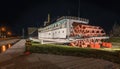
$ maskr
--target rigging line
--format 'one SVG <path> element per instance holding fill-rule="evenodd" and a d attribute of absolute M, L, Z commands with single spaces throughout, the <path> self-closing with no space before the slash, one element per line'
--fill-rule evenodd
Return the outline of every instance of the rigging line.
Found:
<path fill-rule="evenodd" d="M 80 0 L 77 1 L 79 1 L 78 4 L 78 17 L 80 17 Z"/>

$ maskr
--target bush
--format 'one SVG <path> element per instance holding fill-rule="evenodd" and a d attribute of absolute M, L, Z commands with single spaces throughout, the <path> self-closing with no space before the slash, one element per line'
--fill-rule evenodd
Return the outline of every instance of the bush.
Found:
<path fill-rule="evenodd" d="M 120 43 L 120 37 L 112 37 L 106 41 L 112 42 L 116 42 Z"/>
<path fill-rule="evenodd" d="M 120 59 L 118 58 L 120 58 L 118 54 L 120 54 L 116 51 L 112 52 L 108 51 L 105 51 L 97 49 L 83 48 L 70 47 L 61 45 L 57 45 L 45 44 L 38 44 L 40 45 L 36 44 L 38 45 L 34 44 L 31 46 L 30 47 L 30 52 L 34 53 L 38 53 L 53 54 L 62 55 L 75 56 L 90 57 L 102 59 L 108 60 L 112 62 L 118 63 L 120 63 L 119 60 L 120 62 Z"/>

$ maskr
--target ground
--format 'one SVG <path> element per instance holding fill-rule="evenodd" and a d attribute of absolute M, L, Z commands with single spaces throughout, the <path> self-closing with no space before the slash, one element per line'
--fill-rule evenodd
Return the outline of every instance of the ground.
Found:
<path fill-rule="evenodd" d="M 0 54 L 0 68 L 3 69 L 34 69 L 32 68 L 39 69 L 120 69 L 119 66 L 120 65 L 112 62 L 110 62 L 102 59 L 88 58 L 79 57 L 71 56 L 63 56 L 59 55 L 45 54 L 33 53 L 29 55 L 25 55 L 24 53 L 25 49 L 25 40 L 23 39 L 21 40 L 17 43 L 15 44 L 10 48 L 6 51 Z"/>

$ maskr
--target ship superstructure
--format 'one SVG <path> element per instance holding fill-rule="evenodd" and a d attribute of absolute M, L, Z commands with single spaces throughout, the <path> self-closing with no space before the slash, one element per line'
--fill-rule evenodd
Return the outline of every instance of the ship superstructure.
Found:
<path fill-rule="evenodd" d="M 70 33 L 73 27 L 73 25 L 72 25 L 75 21 L 77 23 L 88 24 L 89 22 L 89 20 L 81 18 L 68 16 L 64 16 L 58 19 L 57 20 L 56 22 L 52 24 L 41 29 L 39 29 L 39 38 L 66 38 L 71 35 L 70 34 Z"/>

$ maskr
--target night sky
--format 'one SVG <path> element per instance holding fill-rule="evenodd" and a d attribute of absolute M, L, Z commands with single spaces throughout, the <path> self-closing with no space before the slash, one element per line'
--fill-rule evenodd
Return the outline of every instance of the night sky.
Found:
<path fill-rule="evenodd" d="M 4 0 L 0 1 L 0 23 L 1 27 L 3 25 L 9 27 L 10 27 L 14 34 L 19 35 L 23 34 L 22 33 L 22 29 L 23 27 L 26 31 L 27 29 L 27 27 L 38 27 L 42 26 L 44 21 L 47 20 L 47 14 L 50 13 L 52 21 L 54 21 L 57 17 L 64 16 L 78 16 L 78 7 L 80 7 L 80 17 L 89 19 L 91 25 L 95 25 L 100 26 L 104 28 L 106 32 L 108 32 L 110 31 L 112 27 L 115 22 L 119 24 L 120 22 L 120 5 L 118 0 L 118 2 L 114 0 L 110 1 L 106 0 L 80 0 L 80 6 L 79 4 L 79 0 Z"/>

